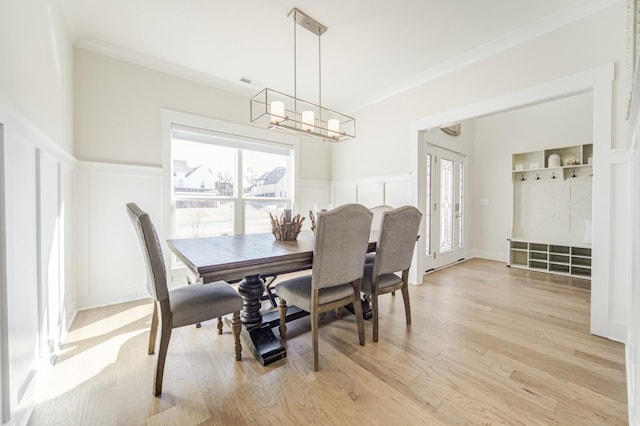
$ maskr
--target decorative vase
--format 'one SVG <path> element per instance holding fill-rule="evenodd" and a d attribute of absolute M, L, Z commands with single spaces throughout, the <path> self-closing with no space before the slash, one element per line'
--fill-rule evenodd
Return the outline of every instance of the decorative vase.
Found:
<path fill-rule="evenodd" d="M 548 158 L 548 166 L 549 168 L 556 167 L 561 167 L 561 159 L 559 155 L 557 154 L 550 154 Z"/>

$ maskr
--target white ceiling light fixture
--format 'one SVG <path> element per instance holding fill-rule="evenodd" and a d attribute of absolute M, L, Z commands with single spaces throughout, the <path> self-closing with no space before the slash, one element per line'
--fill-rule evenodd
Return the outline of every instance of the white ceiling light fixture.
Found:
<path fill-rule="evenodd" d="M 344 141 L 355 137 L 355 118 L 345 115 L 322 106 L 321 63 L 321 36 L 328 28 L 294 7 L 287 16 L 293 16 L 294 36 L 294 92 L 293 96 L 271 89 L 265 88 L 253 97 L 250 102 L 251 123 L 271 129 L 275 129 L 302 134 L 334 142 Z M 296 57 L 297 45 L 297 24 L 318 36 L 318 65 L 319 69 L 318 78 L 318 104 L 302 100 L 297 97 L 297 61 Z"/>

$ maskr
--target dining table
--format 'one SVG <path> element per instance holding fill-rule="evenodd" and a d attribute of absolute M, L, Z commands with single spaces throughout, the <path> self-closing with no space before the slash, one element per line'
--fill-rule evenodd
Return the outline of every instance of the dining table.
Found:
<path fill-rule="evenodd" d="M 264 290 L 264 278 L 294 272 L 311 269 L 313 262 L 314 233 L 306 230 L 300 233 L 295 240 L 289 241 L 276 240 L 272 233 L 232 235 L 171 239 L 167 240 L 168 247 L 187 268 L 206 283 L 222 280 L 232 283 L 239 282 L 238 291 L 243 299 L 243 306 L 240 317 L 243 325 L 242 336 L 256 358 L 265 366 L 286 357 L 286 349 L 271 330 L 279 324 L 279 315 L 277 310 L 262 314 L 261 307 Z M 285 320 L 290 321 L 309 314 L 294 306 L 290 306 Z M 368 247 L 369 253 L 376 250 L 375 238 L 371 238 Z"/>

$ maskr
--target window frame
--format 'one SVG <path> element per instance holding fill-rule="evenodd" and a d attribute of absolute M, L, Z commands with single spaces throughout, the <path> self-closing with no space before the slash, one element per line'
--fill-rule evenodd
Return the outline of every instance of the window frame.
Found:
<path fill-rule="evenodd" d="M 188 140 L 202 141 L 210 143 L 214 140 L 220 145 L 230 146 L 234 148 L 249 149 L 259 147 L 261 151 L 274 153 L 291 152 L 291 162 L 290 166 L 293 171 L 289 177 L 292 181 L 290 185 L 292 193 L 288 198 L 295 202 L 298 190 L 299 174 L 298 170 L 300 137 L 250 126 L 243 125 L 163 108 L 161 114 L 162 167 L 163 171 L 162 189 L 163 199 L 163 214 L 159 231 L 163 241 L 174 236 L 174 225 L 175 203 L 172 181 L 172 170 L 171 145 L 174 133 L 189 136 Z M 234 219 L 235 223 L 241 223 L 242 233 L 244 233 L 244 208 L 234 210 Z M 244 203 L 248 201 L 264 201 L 266 198 L 242 197 L 241 189 L 237 187 L 239 203 Z M 168 263 L 173 269 L 182 267 L 171 259 L 167 258 Z M 242 170 L 238 170 L 237 175 L 241 179 Z"/>

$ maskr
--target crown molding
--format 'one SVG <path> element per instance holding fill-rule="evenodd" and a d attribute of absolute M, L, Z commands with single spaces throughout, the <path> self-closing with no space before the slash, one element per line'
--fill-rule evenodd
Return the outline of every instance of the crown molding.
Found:
<path fill-rule="evenodd" d="M 262 87 L 253 85 L 232 82 L 203 72 L 198 71 L 167 61 L 140 53 L 123 47 L 114 45 L 89 37 L 83 37 L 76 41 L 75 47 L 138 65 L 173 76 L 245 96 L 252 95 Z"/>

